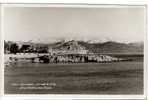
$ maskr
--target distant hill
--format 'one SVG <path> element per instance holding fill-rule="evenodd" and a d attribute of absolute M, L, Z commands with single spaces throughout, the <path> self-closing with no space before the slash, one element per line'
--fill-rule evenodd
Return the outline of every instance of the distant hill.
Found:
<path fill-rule="evenodd" d="M 138 43 L 140 42 L 136 43 L 131 43 L 125 44 L 127 43 L 122 43 L 111 41 L 106 42 L 102 43 L 90 43 L 82 41 L 76 41 L 72 40 L 74 41 L 62 42 L 55 43 L 51 46 L 61 49 L 59 48 L 65 48 L 65 47 L 73 49 L 76 48 L 81 48 L 85 49 L 84 48 L 89 51 L 91 52 L 98 53 L 118 53 L 133 54 L 142 54 L 143 52 L 144 44 L 142 42 Z"/>
<path fill-rule="evenodd" d="M 53 49 L 66 50 L 86 50 L 84 46 L 80 44 L 76 41 L 72 40 L 72 41 L 65 42 L 57 43 L 56 44 L 53 48 Z"/>
<path fill-rule="evenodd" d="M 125 43 L 121 43 L 110 41 L 102 43 L 92 43 L 92 44 L 81 41 L 79 41 L 80 44 L 84 46 L 91 51 L 97 53 L 124 53 L 128 54 L 126 53 L 135 54 L 142 54 L 143 52 L 144 44 L 142 43 L 131 43 L 127 44 Z"/>

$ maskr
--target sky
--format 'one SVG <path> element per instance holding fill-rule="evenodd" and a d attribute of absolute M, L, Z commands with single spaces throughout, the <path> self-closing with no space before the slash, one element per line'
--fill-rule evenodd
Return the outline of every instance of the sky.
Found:
<path fill-rule="evenodd" d="M 83 40 L 87 41 L 88 40 L 97 40 L 101 41 L 108 40 L 123 42 L 128 42 L 143 41 L 144 39 L 144 32 L 145 18 L 144 20 L 145 8 L 143 7 L 134 6 L 132 7 L 110 7 L 88 8 L 77 8 L 51 7 L 4 7 L 4 15 L 3 19 L 4 19 L 3 23 L 4 37 L 5 40 L 14 41 L 32 41 L 30 40 L 37 42 L 51 42 L 64 39 L 71 40 L 69 39 Z"/>

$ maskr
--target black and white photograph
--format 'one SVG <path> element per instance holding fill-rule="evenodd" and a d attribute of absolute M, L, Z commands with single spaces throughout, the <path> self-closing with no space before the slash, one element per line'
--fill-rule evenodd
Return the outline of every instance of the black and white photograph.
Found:
<path fill-rule="evenodd" d="M 72 6 L 50 6 L 52 5 L 45 6 L 41 4 L 41 6 L 26 6 L 22 6 L 3 6 L 3 17 L 4 49 L 4 94 L 68 94 L 113 95 L 144 95 L 144 52 L 145 30 L 145 25 L 146 7 L 143 5 L 94 5 Z"/>

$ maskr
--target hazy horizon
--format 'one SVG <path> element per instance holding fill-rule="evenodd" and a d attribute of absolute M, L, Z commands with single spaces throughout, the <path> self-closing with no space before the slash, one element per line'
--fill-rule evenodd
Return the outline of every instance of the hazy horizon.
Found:
<path fill-rule="evenodd" d="M 144 7 L 140 7 L 132 6 L 134 7 L 104 8 L 66 8 L 42 7 L 5 7 L 4 10 L 4 33 L 5 37 L 4 38 L 5 40 L 14 41 L 31 41 L 31 40 L 35 42 L 52 42 L 62 40 L 80 40 L 87 41 L 91 40 L 96 41 L 106 41 L 127 42 L 134 42 L 143 41 L 144 39 L 144 23 L 145 25 L 144 18 L 145 11 Z"/>

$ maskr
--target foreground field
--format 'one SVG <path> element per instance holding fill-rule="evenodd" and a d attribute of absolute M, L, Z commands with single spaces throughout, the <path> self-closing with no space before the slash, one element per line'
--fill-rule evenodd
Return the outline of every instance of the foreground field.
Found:
<path fill-rule="evenodd" d="M 143 92 L 143 62 L 141 61 L 133 61 L 129 62 L 124 62 L 102 63 L 90 63 L 68 64 L 52 64 L 30 63 L 18 63 L 5 68 L 5 93 L 8 94 L 18 94 L 16 93 L 23 94 L 68 94 L 120 94 L 142 94 Z"/>

